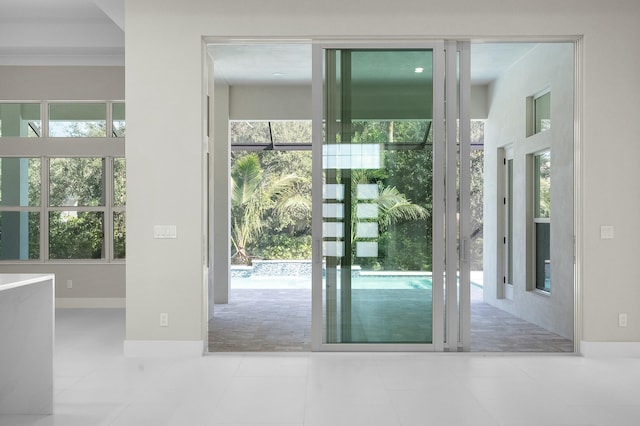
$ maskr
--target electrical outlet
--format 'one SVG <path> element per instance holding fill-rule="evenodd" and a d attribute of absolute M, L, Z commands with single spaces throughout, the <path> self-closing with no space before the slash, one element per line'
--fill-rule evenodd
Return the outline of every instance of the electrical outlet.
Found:
<path fill-rule="evenodd" d="M 66 284 L 66 288 L 68 289 L 72 289 L 73 287 L 73 281 L 71 280 L 67 280 Z"/>
<path fill-rule="evenodd" d="M 619 316 L 619 327 L 627 327 L 627 322 L 628 318 L 627 317 L 627 313 L 620 313 Z"/>
<path fill-rule="evenodd" d="M 163 327 L 168 327 L 169 323 L 168 317 L 168 313 L 160 313 L 160 326 Z"/>

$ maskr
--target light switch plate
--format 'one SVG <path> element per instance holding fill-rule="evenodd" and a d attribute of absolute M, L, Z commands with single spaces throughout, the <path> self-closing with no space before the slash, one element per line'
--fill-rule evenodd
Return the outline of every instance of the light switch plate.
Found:
<path fill-rule="evenodd" d="M 177 238 L 177 229 L 176 225 L 154 225 L 154 238 L 159 239 L 173 239 Z"/>
<path fill-rule="evenodd" d="M 601 226 L 601 239 L 613 239 L 614 237 L 614 227 L 612 226 Z"/>

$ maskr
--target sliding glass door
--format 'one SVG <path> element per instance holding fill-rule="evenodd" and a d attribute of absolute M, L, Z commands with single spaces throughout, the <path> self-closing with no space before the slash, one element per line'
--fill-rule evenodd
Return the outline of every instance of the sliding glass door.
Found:
<path fill-rule="evenodd" d="M 394 350 L 443 350 L 445 345 L 444 277 L 445 273 L 445 167 L 447 162 L 444 112 L 445 82 L 444 42 L 426 46 L 399 46 L 316 47 L 314 54 L 314 207 L 314 350 L 385 349 L 392 345 Z"/>

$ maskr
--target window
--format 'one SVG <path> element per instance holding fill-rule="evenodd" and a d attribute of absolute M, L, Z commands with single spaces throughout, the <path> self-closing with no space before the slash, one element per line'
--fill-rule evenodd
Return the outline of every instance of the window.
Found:
<path fill-rule="evenodd" d="M 241 146 L 245 149 L 261 149 L 276 147 L 297 146 L 301 148 L 311 144 L 312 134 L 312 125 L 310 120 L 292 120 L 288 121 L 230 121 L 230 127 L 229 132 L 231 144 L 237 147 Z"/>
<path fill-rule="evenodd" d="M 548 92 L 534 99 L 534 113 L 535 133 L 539 133 L 543 131 L 549 130 L 551 127 L 551 94 L 552 93 Z"/>
<path fill-rule="evenodd" d="M 526 133 L 527 137 L 544 132 L 551 128 L 551 92 L 548 90 L 537 95 L 528 97 L 527 100 L 527 131 Z"/>
<path fill-rule="evenodd" d="M 112 103 L 112 133 L 114 137 L 122 138 L 125 137 L 125 103 Z"/>
<path fill-rule="evenodd" d="M 105 158 L 51 158 L 49 162 L 49 205 L 48 209 L 49 241 L 49 259 L 100 259 L 104 257 L 104 230 L 105 196 L 104 179 L 105 171 Z"/>
<path fill-rule="evenodd" d="M 535 264 L 535 289 L 547 292 L 551 292 L 551 254 L 550 256 L 551 199 L 550 195 L 551 189 L 551 155 L 550 151 L 545 151 L 534 155 L 534 231 L 535 234 L 534 239 L 535 248 L 534 252 Z"/>
<path fill-rule="evenodd" d="M 19 136 L 28 137 L 29 133 L 43 139 L 42 144 L 29 147 L 29 156 L 19 156 L 23 145 L 10 142 L 3 148 L 7 155 L 0 158 L 0 261 L 39 261 L 88 260 L 109 261 L 125 258 L 125 224 L 126 184 L 124 149 L 125 122 L 123 102 L 117 102 L 12 104 L 0 102 L 0 115 L 2 130 L 20 128 Z M 66 137 L 73 137 L 83 156 L 70 155 L 68 142 L 62 140 Z M 110 138 L 115 142 L 111 144 L 96 144 L 91 142 L 95 137 Z M 12 130 L 1 133 L 2 137 L 15 136 L 16 132 Z M 41 119 L 45 126 L 44 134 L 39 135 Z"/>
<path fill-rule="evenodd" d="M 40 176 L 41 163 L 39 158 L 28 158 L 2 157 L 0 161 L 0 260 L 29 260 L 38 259 L 40 255 L 40 207 L 41 203 Z"/>
<path fill-rule="evenodd" d="M 49 105 L 49 137 L 64 137 L 85 138 L 106 137 L 107 109 L 106 103 L 53 103 Z"/>
<path fill-rule="evenodd" d="M 114 196 L 113 194 L 112 212 L 113 218 L 112 222 L 113 234 L 113 259 L 124 259 L 126 252 L 125 238 L 126 236 L 125 206 L 126 200 L 126 164 L 124 158 L 114 158 L 113 163 L 113 180 L 114 184 L 113 188 Z"/>
<path fill-rule="evenodd" d="M 40 103 L 0 103 L 0 137 L 40 137 L 41 134 Z"/>

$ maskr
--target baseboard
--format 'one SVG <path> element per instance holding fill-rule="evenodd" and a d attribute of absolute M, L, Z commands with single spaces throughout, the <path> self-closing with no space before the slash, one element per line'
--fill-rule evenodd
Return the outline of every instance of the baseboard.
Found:
<path fill-rule="evenodd" d="M 126 302 L 126 298 L 55 298 L 55 308 L 125 308 Z"/>
<path fill-rule="evenodd" d="M 201 357 L 204 353 L 205 346 L 203 340 L 193 341 L 156 341 L 124 340 L 124 356 L 128 358 L 162 358 L 185 357 Z"/>
<path fill-rule="evenodd" d="M 586 357 L 616 357 L 621 358 L 636 357 L 640 357 L 640 342 L 597 342 L 581 341 L 580 348 L 580 353 Z"/>

